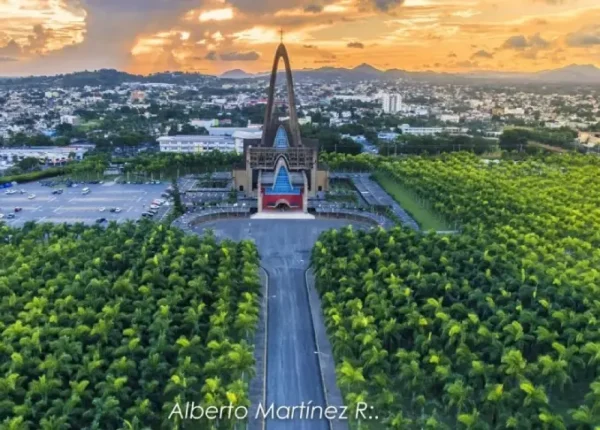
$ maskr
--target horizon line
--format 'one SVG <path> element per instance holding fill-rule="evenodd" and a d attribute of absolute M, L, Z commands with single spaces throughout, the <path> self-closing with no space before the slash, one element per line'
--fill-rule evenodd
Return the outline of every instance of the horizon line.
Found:
<path fill-rule="evenodd" d="M 350 71 L 363 66 L 368 66 L 380 72 L 384 73 L 390 71 L 400 71 L 410 73 L 429 73 L 453 75 L 460 75 L 476 73 L 522 74 L 534 74 L 549 71 L 553 71 L 571 67 L 584 66 L 590 66 L 600 71 L 600 67 L 592 63 L 572 63 L 568 65 L 550 69 L 542 69 L 535 71 L 500 70 L 494 69 L 476 69 L 457 71 L 439 71 L 431 69 L 421 69 L 415 70 L 403 69 L 395 67 L 386 69 L 382 69 L 367 63 L 362 63 L 356 66 L 349 67 L 333 65 L 325 65 L 314 68 L 291 68 L 292 72 L 297 71 L 317 71 L 321 69 L 330 68 Z M 184 70 L 167 70 L 154 72 L 146 74 L 141 74 L 129 72 L 125 70 L 113 68 L 101 68 L 99 69 L 82 69 L 62 73 L 44 74 L 6 75 L 0 75 L 0 79 L 19 79 L 49 77 L 54 77 L 82 73 L 90 73 L 99 72 L 105 70 L 118 72 L 133 76 L 148 77 L 159 74 L 178 73 L 197 75 L 210 76 L 219 78 L 226 73 L 234 71 L 240 71 L 249 75 L 260 77 L 259 75 L 270 75 L 271 71 L 248 72 L 240 68 L 235 68 L 227 70 L 218 74 Z"/>

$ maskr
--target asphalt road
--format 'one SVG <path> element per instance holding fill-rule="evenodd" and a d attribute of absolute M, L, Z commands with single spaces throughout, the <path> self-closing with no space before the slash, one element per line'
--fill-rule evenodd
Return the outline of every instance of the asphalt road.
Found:
<path fill-rule="evenodd" d="M 386 206 L 390 207 L 392 211 L 401 221 L 404 225 L 415 230 L 420 230 L 419 226 L 412 218 L 376 181 L 371 179 L 369 173 L 350 174 L 346 173 L 336 173 L 331 176 L 337 178 L 346 178 L 351 180 L 358 191 L 368 204 Z"/>
<path fill-rule="evenodd" d="M 252 239 L 256 242 L 261 258 L 261 263 L 269 273 L 269 280 L 267 354 L 267 407 L 272 404 L 276 406 L 297 406 L 312 401 L 312 405 L 325 406 L 325 402 L 310 310 L 304 275 L 310 261 L 310 253 L 320 233 L 326 230 L 344 227 L 349 222 L 341 220 L 258 220 L 244 219 L 217 221 L 202 224 L 200 228 L 196 227 L 194 231 L 201 233 L 206 229 L 213 229 L 217 238 L 230 238 L 234 240 Z M 325 430 L 329 428 L 326 420 L 309 420 L 305 419 L 283 420 L 267 420 L 267 430 Z"/>
<path fill-rule="evenodd" d="M 152 201 L 160 196 L 168 184 L 157 185 L 117 184 L 111 182 L 106 184 L 83 185 L 73 188 L 65 188 L 62 195 L 52 195 L 53 188 L 42 186 L 38 183 L 31 183 L 19 185 L 12 188 L 18 192 L 12 195 L 5 195 L 6 189 L 0 189 L 0 211 L 5 217 L 1 220 L 12 226 L 20 226 L 29 221 L 63 223 L 72 223 L 81 222 L 92 225 L 99 218 L 105 218 L 109 221 L 123 222 L 130 219 L 134 220 L 140 218 L 142 213 L 148 209 Z M 7 219 L 6 215 L 14 212 L 14 207 L 21 207 L 23 211 L 16 213 L 14 219 Z M 110 213 L 109 208 L 118 207 L 123 211 L 120 213 Z M 86 195 L 81 195 L 84 187 L 90 188 L 91 192 Z M 35 194 L 35 199 L 28 199 L 28 194 Z M 25 194 L 19 194 L 20 189 L 26 190 Z M 103 206 L 107 210 L 103 212 L 99 211 Z"/>

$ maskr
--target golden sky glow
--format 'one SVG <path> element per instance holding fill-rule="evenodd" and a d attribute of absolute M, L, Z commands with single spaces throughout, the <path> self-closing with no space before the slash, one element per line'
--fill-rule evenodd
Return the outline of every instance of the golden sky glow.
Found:
<path fill-rule="evenodd" d="M 324 0 L 116 0 L 0 0 L 0 74 L 54 73 L 56 69 L 80 70 L 86 68 L 109 67 L 139 73 L 178 70 L 218 73 L 235 68 L 255 72 L 268 70 L 282 29 L 294 68 L 315 68 L 325 66 L 353 67 L 365 62 L 382 69 L 428 70 L 458 72 L 482 70 L 533 71 L 562 67 L 571 64 L 600 64 L 600 2 L 594 0 Z"/>

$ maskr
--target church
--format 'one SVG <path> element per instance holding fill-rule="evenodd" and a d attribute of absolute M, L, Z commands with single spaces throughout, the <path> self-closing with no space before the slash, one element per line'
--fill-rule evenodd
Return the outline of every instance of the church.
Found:
<path fill-rule="evenodd" d="M 292 75 L 289 58 L 285 46 L 282 42 L 277 48 L 271 73 L 264 121 L 261 138 L 245 140 L 243 149 L 244 157 L 243 165 L 233 170 L 234 182 L 237 190 L 257 199 L 258 212 L 286 210 L 304 212 L 308 212 L 308 199 L 317 196 L 318 192 L 327 191 L 329 183 L 329 172 L 318 165 L 319 140 L 302 138 L 297 115 Z M 284 61 L 289 118 L 281 122 L 275 109 L 275 94 L 279 60 Z"/>

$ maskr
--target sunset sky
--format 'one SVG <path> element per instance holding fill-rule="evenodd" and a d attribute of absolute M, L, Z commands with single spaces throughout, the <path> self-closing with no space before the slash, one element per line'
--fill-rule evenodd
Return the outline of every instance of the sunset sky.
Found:
<path fill-rule="evenodd" d="M 290 54 L 293 68 L 316 68 L 324 66 L 352 67 L 365 62 L 382 69 L 395 68 L 411 70 L 460 71 L 490 70 L 533 71 L 556 68 L 572 64 L 593 64 L 600 67 L 600 0 L 240 0 L 0 0 L 0 76 L 61 73 L 87 69 L 112 68 L 142 74 L 170 70 L 218 73 L 237 68 L 255 72 L 268 70 L 279 38 L 279 28 L 284 28 L 284 40 Z"/>

